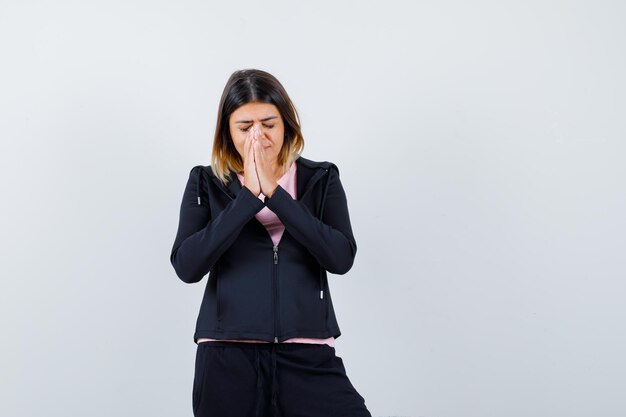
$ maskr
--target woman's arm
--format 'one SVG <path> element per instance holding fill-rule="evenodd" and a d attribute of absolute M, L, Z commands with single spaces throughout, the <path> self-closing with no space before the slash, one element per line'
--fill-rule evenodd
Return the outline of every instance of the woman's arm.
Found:
<path fill-rule="evenodd" d="M 353 264 L 357 248 L 351 226 L 345 193 L 340 180 L 338 170 L 335 165 L 331 165 L 325 206 L 321 221 L 313 215 L 305 205 L 291 196 L 282 186 L 278 185 L 270 198 L 266 200 L 265 205 L 277 215 L 291 235 L 308 249 L 324 269 L 335 274 L 344 274 L 350 270 Z"/>
<path fill-rule="evenodd" d="M 244 186 L 239 192 L 213 220 L 207 200 L 199 206 L 196 193 L 198 182 L 198 170 L 202 170 L 202 166 L 197 166 L 192 169 L 184 192 L 180 210 L 179 224 L 177 234 L 171 252 L 170 260 L 179 278 L 186 283 L 194 283 L 199 281 L 207 274 L 224 251 L 234 242 L 246 223 L 260 210 L 264 207 L 263 202 Z"/>

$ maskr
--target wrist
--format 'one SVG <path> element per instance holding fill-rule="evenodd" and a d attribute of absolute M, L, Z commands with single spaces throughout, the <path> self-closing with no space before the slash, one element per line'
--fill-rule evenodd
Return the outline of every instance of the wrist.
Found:
<path fill-rule="evenodd" d="M 260 192 L 256 192 L 256 194 L 252 189 L 252 188 L 245 184 L 242 186 L 242 190 L 244 188 L 250 193 L 256 197 L 258 197 L 259 193 Z"/>
<path fill-rule="evenodd" d="M 266 194 L 265 195 L 265 201 L 273 196 L 278 186 L 277 184 L 271 191 Z"/>

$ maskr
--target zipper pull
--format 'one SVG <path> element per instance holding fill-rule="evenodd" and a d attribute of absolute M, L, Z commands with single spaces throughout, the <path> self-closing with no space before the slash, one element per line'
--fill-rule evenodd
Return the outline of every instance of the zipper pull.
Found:
<path fill-rule="evenodd" d="M 278 339 L 277 336 L 275 336 L 274 341 L 274 343 L 278 343 Z"/>
<path fill-rule="evenodd" d="M 274 255 L 274 264 L 277 264 L 278 262 L 278 248 L 275 244 L 273 247 Z"/>
<path fill-rule="evenodd" d="M 323 299 L 323 290 L 320 290 L 320 299 Z"/>

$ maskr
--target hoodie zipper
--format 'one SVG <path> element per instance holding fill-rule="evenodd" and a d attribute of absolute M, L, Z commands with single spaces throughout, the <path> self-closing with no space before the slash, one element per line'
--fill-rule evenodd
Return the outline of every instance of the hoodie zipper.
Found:
<path fill-rule="evenodd" d="M 278 343 L 277 331 L 279 328 L 279 322 L 278 317 L 279 313 L 278 306 L 278 296 L 277 292 L 278 290 L 278 282 L 277 278 L 278 268 L 278 245 L 273 245 L 273 277 L 274 305 L 274 343 Z"/>

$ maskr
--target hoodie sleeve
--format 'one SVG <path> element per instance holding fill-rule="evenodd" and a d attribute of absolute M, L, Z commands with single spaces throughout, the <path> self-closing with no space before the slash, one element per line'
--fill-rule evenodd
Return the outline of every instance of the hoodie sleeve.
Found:
<path fill-rule="evenodd" d="M 260 210 L 264 207 L 263 202 L 244 186 L 240 190 L 235 199 L 231 200 L 215 218 L 211 218 L 210 206 L 207 200 L 200 201 L 200 182 L 202 178 L 202 166 L 195 166 L 191 171 L 183 195 L 180 211 L 178 228 L 175 240 L 171 251 L 170 260 L 178 277 L 185 283 L 194 283 L 200 281 L 210 270 L 218 259 L 235 240 L 247 222 Z"/>
<path fill-rule="evenodd" d="M 333 164 L 329 169 L 330 171 L 327 186 L 325 207 L 323 211 L 321 220 L 314 216 L 304 204 L 294 199 L 282 186 L 278 185 L 271 197 L 266 199 L 265 205 L 277 215 L 291 235 L 308 249 L 324 269 L 331 273 L 342 275 L 349 271 L 353 264 L 357 248 L 350 221 L 346 196 L 340 180 L 338 168 Z"/>

